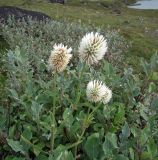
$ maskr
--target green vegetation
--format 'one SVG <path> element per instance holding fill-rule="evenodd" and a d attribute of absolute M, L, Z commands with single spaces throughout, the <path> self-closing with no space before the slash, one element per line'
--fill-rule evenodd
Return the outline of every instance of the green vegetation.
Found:
<path fill-rule="evenodd" d="M 0 25 L 0 63 L 1 67 L 0 72 L 0 155 L 2 160 L 76 160 L 80 159 L 87 160 L 158 160 L 158 131 L 157 127 L 158 121 L 158 55 L 154 53 L 158 51 L 158 10 L 135 10 L 126 8 L 125 4 L 120 1 L 110 0 L 81 3 L 81 0 L 70 0 L 64 5 L 47 3 L 47 0 L 0 0 L 0 6 L 14 6 L 30 10 L 39 11 L 48 15 L 54 20 L 50 22 L 38 22 L 28 19 L 28 21 L 16 22 L 13 18 L 8 19 L 8 23 Z M 85 34 L 92 31 L 95 32 L 99 31 L 107 39 L 108 47 L 108 54 L 96 65 L 89 67 L 79 60 L 78 49 L 81 39 Z M 72 54 L 73 55 L 66 69 L 61 73 L 52 75 L 50 68 L 48 65 L 48 59 L 55 43 L 62 43 L 73 49 Z M 86 93 L 86 89 L 88 82 L 95 79 L 101 81 L 107 85 L 112 91 L 112 100 L 107 104 L 90 102 Z M 7 48 L 11 49 L 6 52 Z M 134 2 L 129 0 L 130 3 Z"/>
<path fill-rule="evenodd" d="M 150 57 L 158 48 L 157 28 L 158 26 L 158 11 L 156 10 L 148 11 L 150 10 L 140 10 L 128 9 L 124 6 L 120 6 L 116 5 L 111 1 L 107 1 L 114 5 L 108 8 L 99 5 L 98 7 L 97 2 L 86 3 L 88 4 L 84 5 L 83 3 L 79 3 L 79 1 L 68 1 L 67 5 L 53 4 L 49 4 L 45 1 L 25 3 L 25 0 L 7 0 L 3 1 L 4 0 L 0 1 L 0 6 L 6 5 L 15 6 L 31 10 L 38 11 L 45 13 L 55 20 L 61 20 L 59 21 L 65 20 L 79 22 L 89 25 L 106 27 L 109 25 L 113 28 L 120 31 L 120 34 L 124 35 L 127 39 L 127 41 L 132 41 L 132 48 L 126 56 L 130 56 L 130 58 L 134 56 L 134 60 L 140 57 L 150 58 Z M 134 66 L 136 66 L 138 62 L 131 61 Z"/>
<path fill-rule="evenodd" d="M 5 89 L 4 89 L 6 78 L 6 72 L 4 68 L 4 61 L 3 60 L 6 55 L 5 52 L 6 54 L 6 49 L 8 48 L 8 44 L 7 43 L 1 35 L 0 36 L 0 67 L 1 65 L 0 72 L 0 106 L 1 104 L 2 99 L 5 97 Z"/>
<path fill-rule="evenodd" d="M 1 25 L 3 37 L 6 39 L 11 49 L 4 59 L 8 77 L 6 88 L 8 99 L 0 108 L 0 140 L 1 138 L 0 152 L 2 160 L 29 160 L 33 159 L 40 160 L 76 160 L 79 158 L 85 160 L 110 160 L 158 160 L 158 152 L 157 148 L 158 140 L 158 132 L 157 128 L 158 118 L 158 92 L 157 88 L 158 82 L 158 54 L 153 55 L 149 62 L 143 59 L 138 64 L 143 74 L 136 74 L 121 58 L 122 53 L 126 52 L 128 48 L 123 38 L 116 32 L 106 29 L 106 31 L 98 28 L 88 27 L 84 25 L 64 22 L 51 21 L 46 23 L 33 21 L 30 19 L 26 22 L 17 22 L 13 19 L 9 19 L 7 24 Z M 93 64 L 89 67 L 79 60 L 78 47 L 82 38 L 87 32 L 98 31 L 107 39 L 109 49 L 106 57 L 99 61 L 97 65 Z M 69 47 L 72 47 L 72 58 L 64 71 L 60 73 L 52 73 L 48 64 L 50 52 L 53 48 L 53 44 L 61 42 Z M 112 91 L 112 98 L 109 104 L 104 104 L 101 102 L 93 103 L 93 97 L 89 98 L 91 90 L 86 90 L 88 82 L 95 79 L 101 81 L 107 85 Z M 91 55 L 95 53 L 88 53 L 94 50 L 92 48 L 100 46 L 100 41 L 90 41 L 87 39 L 90 48 L 86 48 L 84 53 Z M 100 96 L 103 98 L 110 94 L 102 90 L 97 94 L 95 94 L 97 90 L 94 87 L 94 96 Z M 115 63 L 120 61 L 118 67 Z M 61 56 L 57 61 L 62 61 Z M 61 55 L 63 48 L 59 50 Z"/>

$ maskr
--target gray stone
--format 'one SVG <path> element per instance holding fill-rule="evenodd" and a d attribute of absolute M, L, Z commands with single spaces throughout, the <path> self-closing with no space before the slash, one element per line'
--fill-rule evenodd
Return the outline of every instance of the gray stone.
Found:
<path fill-rule="evenodd" d="M 41 20 L 50 20 L 50 17 L 43 13 L 39 12 L 31 11 L 23 9 L 21 9 L 16 7 L 6 6 L 2 6 L 4 7 L 0 7 L 0 19 L 1 21 L 5 21 L 7 20 L 9 16 L 15 16 L 13 17 L 17 20 L 18 19 L 27 19 L 28 17 L 28 16 L 32 18 L 34 20 L 40 21 Z"/>
<path fill-rule="evenodd" d="M 49 1 L 53 3 L 57 3 L 64 4 L 65 2 L 65 0 L 51 0 Z"/>

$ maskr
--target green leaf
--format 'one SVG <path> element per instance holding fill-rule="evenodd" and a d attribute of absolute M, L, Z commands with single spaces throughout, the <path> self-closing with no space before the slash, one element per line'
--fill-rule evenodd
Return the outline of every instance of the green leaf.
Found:
<path fill-rule="evenodd" d="M 131 148 L 129 149 L 131 160 L 134 160 L 134 152 L 133 148 Z"/>
<path fill-rule="evenodd" d="M 80 122 L 76 121 L 76 123 L 75 121 L 71 127 L 71 132 L 70 133 L 72 134 L 76 134 L 79 129 L 80 131 Z"/>
<path fill-rule="evenodd" d="M 106 156 L 113 154 L 114 149 L 117 149 L 118 148 L 117 143 L 117 137 L 114 133 L 110 133 L 110 132 L 106 134 L 104 143 L 103 144 L 103 150 Z"/>
<path fill-rule="evenodd" d="M 49 160 L 55 160 L 55 158 L 57 158 L 60 154 L 66 150 L 65 147 L 66 146 L 60 145 L 54 150 L 53 154 L 49 155 Z"/>
<path fill-rule="evenodd" d="M 133 134 L 134 137 L 138 137 L 139 133 L 139 129 L 133 126 L 134 127 L 130 127 L 132 128 L 130 129 L 132 134 Z"/>
<path fill-rule="evenodd" d="M 151 156 L 149 152 L 143 152 L 141 155 L 141 160 L 151 160 Z"/>
<path fill-rule="evenodd" d="M 23 147 L 25 151 L 25 152 L 29 152 L 28 151 L 31 147 L 30 143 L 29 145 L 28 142 L 24 141 L 24 139 L 28 141 L 31 140 L 32 136 L 32 133 L 30 129 L 26 128 L 25 129 L 21 135 L 22 138 L 23 136 L 23 140 L 21 137 L 20 141 L 23 146 Z"/>
<path fill-rule="evenodd" d="M 17 90 L 11 89 L 9 90 L 11 94 L 14 99 L 19 100 L 18 93 L 15 91 Z"/>
<path fill-rule="evenodd" d="M 25 158 L 12 156 L 8 156 L 4 159 L 7 160 L 25 160 Z"/>
<path fill-rule="evenodd" d="M 116 156 L 116 160 L 129 160 L 127 156 L 126 158 L 125 156 L 121 154 Z"/>
<path fill-rule="evenodd" d="M 34 120 L 37 121 L 38 121 L 39 117 L 39 115 L 43 106 L 44 105 L 39 105 L 37 102 L 33 101 L 32 104 L 31 109 L 33 117 Z"/>
<path fill-rule="evenodd" d="M 152 72 L 152 74 L 150 78 L 150 80 L 157 81 L 158 79 L 158 72 Z"/>
<path fill-rule="evenodd" d="M 153 54 L 150 60 L 150 62 L 152 70 L 158 70 L 158 62 L 157 64 L 158 60 L 158 54 L 156 53 L 157 54 Z"/>
<path fill-rule="evenodd" d="M 143 105 L 141 105 L 140 112 L 140 114 L 142 117 L 143 118 L 147 121 L 148 121 L 148 117 L 149 119 L 147 112 L 148 114 L 148 108 Z"/>
<path fill-rule="evenodd" d="M 59 156 L 55 159 L 53 160 L 75 160 L 71 152 L 65 151 L 63 152 L 61 152 Z"/>
<path fill-rule="evenodd" d="M 36 156 L 37 156 L 41 153 L 43 146 L 44 148 L 43 144 L 40 143 L 33 146 L 33 151 Z"/>
<path fill-rule="evenodd" d="M 40 154 L 36 157 L 36 159 L 34 160 L 48 160 L 48 157 L 44 155 Z"/>
<path fill-rule="evenodd" d="M 111 133 L 111 135 L 110 133 L 108 137 L 111 142 L 113 147 L 115 148 L 119 148 L 117 146 L 117 138 L 116 134 Z"/>
<path fill-rule="evenodd" d="M 21 145 L 19 141 L 15 141 L 12 139 L 7 139 L 8 145 L 16 152 L 20 152 L 24 154 L 24 150 L 22 145 Z"/>
<path fill-rule="evenodd" d="M 144 73 L 145 71 L 146 76 L 150 75 L 149 74 L 150 66 L 143 57 L 142 59 L 141 57 L 141 65 L 143 68 Z"/>
<path fill-rule="evenodd" d="M 88 137 L 84 147 L 86 152 L 86 153 L 90 159 L 95 159 L 96 158 L 97 159 L 99 153 L 100 147 L 99 133 L 95 133 L 93 134 Z"/>
<path fill-rule="evenodd" d="M 149 85 L 149 90 L 148 88 L 149 93 L 151 93 L 155 91 L 157 87 L 156 87 L 155 83 L 151 82 Z"/>
<path fill-rule="evenodd" d="M 147 141 L 150 135 L 150 131 L 148 127 L 145 128 L 141 131 L 140 140 L 141 145 L 144 145 Z"/>
<path fill-rule="evenodd" d="M 0 106 L 0 131 L 1 133 L 3 129 L 6 128 L 6 123 L 7 121 L 5 113 L 6 112 L 5 109 L 6 111 L 5 107 Z"/>
<path fill-rule="evenodd" d="M 57 149 L 54 150 L 54 154 L 49 156 L 49 159 L 47 160 L 75 160 L 71 152 L 72 151 L 68 152 L 69 151 L 65 150 L 65 147 L 61 145 L 60 144 L 57 148 Z"/>
<path fill-rule="evenodd" d="M 10 127 L 9 130 L 9 137 L 10 139 L 14 137 L 14 133 L 16 129 L 16 125 L 14 125 Z"/>
<path fill-rule="evenodd" d="M 32 136 L 32 133 L 30 129 L 26 128 L 25 129 L 22 134 L 22 136 L 29 140 L 31 140 Z"/>
<path fill-rule="evenodd" d="M 122 129 L 122 134 L 124 138 L 128 138 L 130 135 L 130 129 L 127 122 L 126 121 Z"/>
<path fill-rule="evenodd" d="M 103 110 L 103 114 L 107 121 L 108 120 L 111 118 L 111 117 L 110 113 L 111 115 L 111 108 L 108 107 L 110 106 L 105 106 Z"/>
<path fill-rule="evenodd" d="M 147 149 L 151 156 L 151 158 L 153 158 L 158 154 L 157 150 L 158 152 L 157 147 L 157 146 L 153 138 L 152 137 L 149 141 L 149 144 L 147 145 Z"/>
<path fill-rule="evenodd" d="M 119 124 L 124 122 L 125 118 L 125 109 L 123 108 L 125 108 L 123 104 L 119 104 L 118 109 L 115 116 L 114 121 L 115 124 Z"/>
<path fill-rule="evenodd" d="M 72 124 L 74 120 L 72 113 L 72 112 L 71 108 L 66 108 L 64 111 L 63 115 L 64 123 L 66 126 L 67 127 L 70 129 Z"/>
<path fill-rule="evenodd" d="M 158 110 L 158 97 L 155 97 L 152 102 L 151 105 L 152 108 Z"/>

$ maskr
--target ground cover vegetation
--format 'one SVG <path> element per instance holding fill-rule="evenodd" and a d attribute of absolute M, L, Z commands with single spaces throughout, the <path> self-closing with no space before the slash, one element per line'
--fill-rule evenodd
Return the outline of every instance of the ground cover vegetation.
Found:
<path fill-rule="evenodd" d="M 157 148 L 158 140 L 158 132 L 157 128 L 158 120 L 158 59 L 156 42 L 156 27 L 157 17 L 152 17 L 157 11 L 140 11 L 124 10 L 123 19 L 128 21 L 123 24 L 123 20 L 112 13 L 99 7 L 95 8 L 96 14 L 92 15 L 94 8 L 89 5 L 85 7 L 70 3 L 65 6 L 54 4 L 49 4 L 50 10 L 48 10 L 48 4 L 43 1 L 36 3 L 24 4 L 20 0 L 12 2 L 10 1 L 5 1 L 6 4 L 15 5 L 19 4 L 20 7 L 34 10 L 36 4 L 36 10 L 44 12 L 56 20 L 44 22 L 33 21 L 29 17 L 27 21 L 15 21 L 15 19 L 10 17 L 6 23 L 1 23 L 1 52 L 0 56 L 1 60 L 1 87 L 0 120 L 0 155 L 2 159 L 9 160 L 23 160 L 28 159 L 47 160 L 55 160 L 59 159 L 68 160 L 79 159 L 106 160 L 154 160 L 158 159 L 158 152 Z M 77 14 L 70 14 L 74 11 L 79 11 L 82 15 L 78 16 Z M 105 21 L 99 16 L 107 13 Z M 58 11 L 59 7 L 61 12 L 56 16 L 54 10 Z M 88 17 L 89 23 L 83 15 L 84 11 Z M 65 15 L 68 19 L 63 18 L 63 9 L 65 9 Z M 143 13 L 145 17 L 139 17 L 139 13 Z M 97 14 L 102 20 L 95 17 Z M 144 31 L 146 25 L 148 32 Z M 141 57 L 135 62 L 137 56 Z M 107 19 L 111 25 L 109 28 Z M 144 24 L 144 28 L 139 28 Z M 132 63 L 132 68 L 128 63 Z M 129 21 L 136 22 L 131 24 Z M 4 4 L 3 0 L 0 4 Z"/>
<path fill-rule="evenodd" d="M 127 62 L 129 58 L 130 60 L 128 63 L 139 69 L 137 66 L 140 57 L 144 57 L 148 59 L 158 50 L 157 45 L 158 41 L 157 37 L 158 33 L 157 34 L 158 15 L 157 10 L 135 10 L 127 8 L 122 1 L 108 0 L 100 1 L 101 3 L 105 3 L 105 5 L 101 5 L 96 1 L 87 1 L 87 3 L 82 3 L 82 1 L 76 0 L 75 1 L 69 0 L 67 2 L 65 5 L 50 3 L 46 0 L 37 1 L 39 0 L 32 1 L 18 0 L 10 1 L 12 0 L 4 0 L 6 1 L 1 0 L 0 6 L 4 6 L 8 5 L 10 6 L 14 6 L 30 10 L 42 12 L 50 16 L 52 19 L 61 21 L 65 19 L 70 22 L 80 22 L 85 24 L 90 25 L 106 28 L 108 26 L 117 30 L 119 30 L 120 34 L 124 36 L 126 40 L 132 42 L 132 48 L 130 48 L 126 54 Z M 132 54 L 132 59 L 131 57 Z"/>
<path fill-rule="evenodd" d="M 72 23 L 51 21 L 53 22 L 35 22 L 30 19 L 27 21 L 17 22 L 11 17 L 6 24 L 2 24 L 2 35 L 9 44 L 10 49 L 4 59 L 4 67 L 7 71 L 7 80 L 5 89 L 7 92 L 7 101 L 3 98 L 1 109 L 1 158 L 6 159 L 88 159 L 156 159 L 158 154 L 157 149 L 157 85 L 158 76 L 157 67 L 157 54 L 153 55 L 150 62 L 146 62 L 143 58 L 140 66 L 144 75 L 140 74 L 133 74 L 132 68 L 124 68 L 123 60 L 117 59 L 118 64 L 116 64 L 116 57 L 121 57 L 122 51 L 127 50 L 128 46 L 122 37 L 118 35 L 118 32 L 106 30 L 102 31 L 98 28 L 88 27 Z M 82 38 L 87 32 L 99 32 L 104 36 L 107 41 L 107 55 L 96 65 L 84 65 L 84 61 L 79 60 L 79 48 Z M 64 71 L 60 73 L 54 73 L 53 75 L 48 63 L 50 55 L 50 51 L 53 50 L 53 45 L 61 42 L 69 47 L 72 47 L 72 58 Z M 86 92 L 86 87 L 90 80 L 97 80 L 106 84 L 112 91 L 112 100 L 107 104 L 95 101 L 90 102 L 90 94 Z M 101 41 L 91 41 L 95 47 Z M 95 50 L 91 49 L 86 49 L 87 53 L 91 52 L 90 56 Z M 60 64 L 53 61 L 53 65 L 58 64 L 60 69 Z M 56 58 L 51 59 L 56 61 Z"/>

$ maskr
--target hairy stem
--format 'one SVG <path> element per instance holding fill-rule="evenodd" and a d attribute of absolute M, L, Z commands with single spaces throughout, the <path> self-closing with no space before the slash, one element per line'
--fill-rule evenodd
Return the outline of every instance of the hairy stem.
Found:
<path fill-rule="evenodd" d="M 86 119 L 86 121 L 84 121 L 83 128 L 81 135 L 79 137 L 77 143 L 76 141 L 77 145 L 75 147 L 75 160 L 77 156 L 77 152 L 78 146 L 80 143 L 78 142 L 82 142 L 82 139 L 84 135 L 86 130 L 90 124 L 90 120 L 94 113 L 98 110 L 101 105 L 101 103 L 99 104 L 95 107 L 93 109 L 90 113 L 90 109 L 92 108 L 88 108 L 88 115 Z"/>
<path fill-rule="evenodd" d="M 51 114 L 52 123 L 51 128 L 51 153 L 53 153 L 54 148 L 55 134 L 56 130 L 55 126 L 56 128 L 55 123 L 56 123 L 55 119 L 56 105 L 56 93 L 57 89 L 56 91 L 57 85 L 56 87 L 57 83 L 56 85 L 57 77 L 57 76 L 58 75 L 54 74 L 53 87 L 53 112 Z"/>
<path fill-rule="evenodd" d="M 81 94 L 81 89 L 80 91 L 81 87 L 81 83 L 83 75 L 85 68 L 86 65 L 84 63 L 83 65 L 79 75 L 79 82 L 77 88 L 77 93 L 76 104 L 75 102 L 76 106 L 80 100 Z"/>
<path fill-rule="evenodd" d="M 75 150 L 75 160 L 77 156 L 78 145 L 82 142 L 82 140 L 83 136 L 86 130 L 85 126 L 84 128 L 76 143 Z"/>

